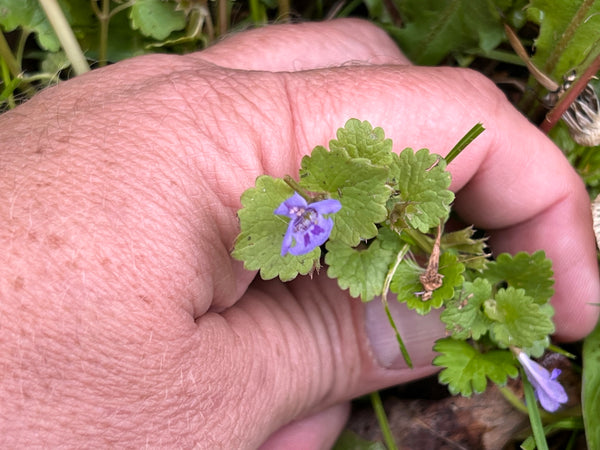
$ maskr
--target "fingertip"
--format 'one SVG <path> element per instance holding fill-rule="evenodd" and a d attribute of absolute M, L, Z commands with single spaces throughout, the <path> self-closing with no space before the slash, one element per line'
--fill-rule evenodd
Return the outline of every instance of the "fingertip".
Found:
<path fill-rule="evenodd" d="M 320 449 L 324 450 L 332 448 L 348 419 L 350 412 L 350 402 L 345 402 L 333 406 L 317 413 L 290 423 L 280 429 L 269 437 L 266 442 L 261 445 L 259 450 L 306 450 L 304 449 L 316 450 Z"/>

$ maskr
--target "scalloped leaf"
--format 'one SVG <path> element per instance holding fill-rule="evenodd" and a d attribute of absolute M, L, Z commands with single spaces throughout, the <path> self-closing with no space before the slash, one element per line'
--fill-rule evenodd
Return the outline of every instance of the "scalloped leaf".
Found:
<path fill-rule="evenodd" d="M 386 183 L 389 169 L 372 165 L 367 159 L 351 159 L 345 150 L 339 149 L 330 152 L 318 145 L 309 156 L 305 156 L 302 160 L 300 175 L 300 185 L 305 189 L 316 192 L 327 192 L 331 198 L 339 200 L 343 208 L 336 214 L 335 223 L 329 240 L 339 240 L 352 247 L 358 245 L 361 241 L 375 237 L 378 231 L 376 225 L 386 219 L 387 213 L 385 206 L 391 192 Z"/>
<path fill-rule="evenodd" d="M 440 383 L 448 385 L 448 389 L 453 395 L 460 394 L 467 397 L 471 396 L 473 392 L 480 393 L 485 391 L 488 379 L 500 386 L 504 386 L 509 378 L 516 378 L 519 373 L 515 359 L 511 352 L 506 350 L 497 350 L 484 353 L 480 353 L 465 341 L 445 338 L 435 342 L 434 351 L 442 354 L 434 359 L 433 365 L 445 367 L 439 374 Z"/>
<path fill-rule="evenodd" d="M 424 302 L 421 295 L 423 287 L 418 276 L 426 270 L 409 260 L 404 260 L 399 264 L 390 284 L 390 291 L 396 293 L 399 302 L 406 302 L 408 307 L 423 315 L 428 313 L 432 308 L 437 309 L 441 307 L 445 301 L 453 298 L 455 294 L 455 288 L 461 285 L 464 281 L 463 275 L 464 269 L 464 265 L 458 262 L 456 255 L 447 252 L 440 255 L 439 264 L 439 273 L 444 276 L 442 286 L 433 291 L 432 297 Z"/>
<path fill-rule="evenodd" d="M 384 226 L 367 248 L 352 248 L 341 242 L 331 240 L 326 243 L 327 253 L 324 260 L 328 266 L 327 273 L 330 278 L 336 278 L 341 289 L 349 289 L 350 295 L 354 297 L 360 297 L 362 301 L 369 301 L 382 293 L 384 282 L 390 266 L 394 261 L 402 247 L 402 242 L 397 234 Z"/>
<path fill-rule="evenodd" d="M 451 181 L 450 173 L 446 170 L 446 162 L 438 155 L 430 153 L 428 149 L 420 149 L 415 154 L 411 148 L 405 148 L 398 157 L 394 154 L 392 165 L 390 167 L 390 176 L 394 183 L 393 187 L 396 193 L 388 203 L 392 225 L 396 228 L 402 228 L 406 226 L 416 229 L 423 233 L 427 233 L 430 229 L 447 220 L 450 212 L 450 205 L 454 199 L 454 194 L 448 189 Z"/>
<path fill-rule="evenodd" d="M 482 336 L 487 333 L 492 322 L 483 312 L 483 306 L 484 302 L 492 298 L 492 286 L 488 280 L 479 277 L 472 282 L 465 282 L 462 287 L 460 295 L 447 302 L 446 308 L 441 315 L 441 320 L 446 324 L 446 328 L 453 338 L 465 340 L 472 338 L 477 340 Z"/>
<path fill-rule="evenodd" d="M 553 285 L 554 283 L 553 276 L 552 263 L 550 259 L 546 258 L 545 252 L 540 250 L 532 254 L 524 252 L 519 252 L 513 256 L 507 253 L 499 254 L 495 261 L 489 262 L 483 276 L 489 280 L 492 284 L 496 284 L 506 282 L 509 286 L 520 289 L 524 289 L 525 293 L 532 298 L 538 304 L 546 304 L 554 293 Z"/>
<path fill-rule="evenodd" d="M 294 192 L 283 180 L 264 175 L 256 178 L 255 187 L 247 190 L 242 194 L 241 200 L 243 208 L 238 211 L 238 215 L 240 222 L 241 232 L 237 238 L 232 256 L 244 262 L 244 267 L 249 270 L 260 270 L 260 276 L 264 279 L 270 279 L 278 277 L 283 281 L 293 280 L 298 274 L 304 275 L 319 267 L 319 260 L 321 251 L 318 247 L 308 254 L 297 256 L 288 253 L 281 257 L 281 245 L 288 226 L 288 219 L 278 215 L 274 214 L 275 209 Z"/>
<path fill-rule="evenodd" d="M 159 0 L 136 0 L 131 7 L 129 14 L 132 28 L 137 30 L 144 35 L 159 40 L 165 39 L 174 31 L 185 29 L 186 23 L 186 17 L 184 12 L 176 10 L 176 3 Z"/>
<path fill-rule="evenodd" d="M 551 318 L 554 312 L 550 305 L 540 305 L 534 302 L 533 298 L 527 295 L 523 289 L 516 289 L 512 287 L 497 290 L 494 300 L 487 300 L 484 305 L 484 311 L 487 317 L 494 322 L 491 327 L 491 338 L 505 349 L 511 346 L 526 348 L 534 346 L 537 342 L 547 338 L 555 329 Z"/>
<path fill-rule="evenodd" d="M 344 127 L 337 130 L 337 140 L 331 140 L 329 143 L 330 150 L 345 150 L 348 155 L 352 158 L 365 158 L 375 165 L 388 166 L 392 161 L 392 143 L 391 139 L 386 139 L 385 134 L 382 128 L 378 127 L 374 129 L 369 122 L 356 119 L 351 119 L 346 122 Z"/>
<path fill-rule="evenodd" d="M 40 47 L 50 52 L 56 52 L 61 48 L 60 43 L 43 9 L 37 0 L 0 0 L 0 23 L 8 33 L 19 27 L 33 32 Z"/>

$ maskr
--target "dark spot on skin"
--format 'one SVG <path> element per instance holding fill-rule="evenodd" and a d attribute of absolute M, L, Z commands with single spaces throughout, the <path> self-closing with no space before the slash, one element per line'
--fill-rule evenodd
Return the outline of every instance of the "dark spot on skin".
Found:
<path fill-rule="evenodd" d="M 21 276 L 17 276 L 14 281 L 13 283 L 13 287 L 15 291 L 21 291 L 24 287 L 24 278 Z"/>
<path fill-rule="evenodd" d="M 61 237 L 54 234 L 50 234 L 49 236 L 48 234 L 47 240 L 49 247 L 53 249 L 58 249 L 64 244 L 64 240 Z"/>

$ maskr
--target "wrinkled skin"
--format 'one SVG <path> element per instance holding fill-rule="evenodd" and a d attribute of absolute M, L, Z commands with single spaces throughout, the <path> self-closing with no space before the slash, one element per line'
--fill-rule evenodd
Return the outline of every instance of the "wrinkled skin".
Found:
<path fill-rule="evenodd" d="M 383 368 L 377 361 L 377 343 L 369 343 L 364 306 L 338 289 L 324 274 L 287 283 L 259 281 L 229 256 L 238 228 L 239 195 L 261 174 L 280 176 L 297 173 L 301 157 L 334 137 L 335 130 L 353 116 L 383 128 L 399 152 L 406 145 L 445 154 L 470 127 L 481 120 L 488 130 L 451 164 L 457 211 L 465 221 L 490 230 L 494 252 L 544 249 L 555 262 L 557 338 L 569 340 L 581 338 L 592 329 L 597 317 L 598 277 L 588 200 L 584 187 L 559 150 L 513 108 L 491 82 L 471 70 L 411 67 L 384 33 L 365 22 L 346 20 L 325 23 L 269 27 L 236 35 L 203 52 L 185 56 L 144 56 L 100 69 L 40 93 L 29 102 L 1 116 L 0 229 L 0 447 L 56 446 L 248 448 L 327 449 L 343 426 L 349 399 L 370 391 L 431 373 L 431 350 L 413 353 L 416 370 Z M 444 331 L 433 321 L 399 320 L 404 337 L 417 329 L 427 349 Z"/>

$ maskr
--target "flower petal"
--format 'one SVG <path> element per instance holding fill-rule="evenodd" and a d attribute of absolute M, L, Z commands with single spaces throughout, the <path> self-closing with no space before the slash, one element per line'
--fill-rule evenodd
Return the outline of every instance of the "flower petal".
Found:
<path fill-rule="evenodd" d="M 305 209 L 308 205 L 305 199 L 301 195 L 296 192 L 295 191 L 293 196 L 287 199 L 279 205 L 279 206 L 274 212 L 275 214 L 280 215 L 284 215 L 289 217 L 293 219 L 297 217 L 297 213 L 291 211 L 297 210 L 299 208 Z"/>
<path fill-rule="evenodd" d="M 338 200 L 334 199 L 328 199 L 309 204 L 311 208 L 312 208 L 320 214 L 330 214 L 338 212 L 342 206 Z"/>
<path fill-rule="evenodd" d="M 294 226 L 294 222 L 292 219 L 289 224 L 286 232 L 282 241 L 281 256 L 285 256 L 285 255 L 289 250 L 293 242 Z"/>
<path fill-rule="evenodd" d="M 341 204 L 338 200 L 332 199 L 328 199 L 308 204 L 304 198 L 299 194 L 296 191 L 293 196 L 281 203 L 273 213 L 286 216 L 291 219 L 282 241 L 281 256 L 285 256 L 288 252 L 293 255 L 299 256 L 310 252 L 327 241 L 333 227 L 333 219 L 324 217 L 324 214 L 331 214 L 341 210 Z"/>
<path fill-rule="evenodd" d="M 556 379 L 561 371 L 555 368 L 551 373 L 542 366 L 528 357 L 524 352 L 520 352 L 517 356 L 523 367 L 527 377 L 534 388 L 536 396 L 544 409 L 550 412 L 554 412 L 564 403 L 568 402 L 568 396 L 562 385 Z"/>

